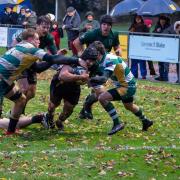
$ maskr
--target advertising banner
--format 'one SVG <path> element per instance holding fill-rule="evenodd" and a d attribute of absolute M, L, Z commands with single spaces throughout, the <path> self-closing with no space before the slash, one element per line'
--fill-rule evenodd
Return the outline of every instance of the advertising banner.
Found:
<path fill-rule="evenodd" d="M 0 47 L 7 47 L 7 42 L 8 32 L 8 28 L 6 27 L 0 27 Z"/>
<path fill-rule="evenodd" d="M 171 37 L 158 37 L 134 35 L 130 35 L 129 46 L 129 57 L 130 59 L 147 60 L 163 62 L 177 63 L 179 59 L 179 38 Z"/>

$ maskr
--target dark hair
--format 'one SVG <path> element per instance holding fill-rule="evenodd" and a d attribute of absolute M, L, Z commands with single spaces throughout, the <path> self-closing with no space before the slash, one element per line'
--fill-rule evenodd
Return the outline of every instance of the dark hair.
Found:
<path fill-rule="evenodd" d="M 112 26 L 113 20 L 111 16 L 109 15 L 102 15 L 100 19 L 100 24 L 104 23 L 108 24 Z"/>
<path fill-rule="evenodd" d="M 53 21 L 52 24 L 52 25 L 56 25 L 59 26 L 58 22 L 57 21 Z"/>
<path fill-rule="evenodd" d="M 50 25 L 51 23 L 50 19 L 46 16 L 40 16 L 37 20 L 37 25 L 39 25 L 43 23 L 46 24 Z"/>
<path fill-rule="evenodd" d="M 98 52 L 100 52 L 101 55 L 104 55 L 106 52 L 106 50 L 102 42 L 98 41 L 95 41 L 88 46 L 93 47 L 95 47 Z"/>
<path fill-rule="evenodd" d="M 81 56 L 82 59 L 85 60 L 90 59 L 91 60 L 96 61 L 98 56 L 98 52 L 96 48 L 92 46 L 88 46 L 84 51 L 82 55 Z"/>
<path fill-rule="evenodd" d="M 36 31 L 36 30 L 32 28 L 30 28 L 26 29 L 23 33 L 22 31 L 22 40 L 27 40 L 29 38 L 33 38 L 37 32 Z"/>

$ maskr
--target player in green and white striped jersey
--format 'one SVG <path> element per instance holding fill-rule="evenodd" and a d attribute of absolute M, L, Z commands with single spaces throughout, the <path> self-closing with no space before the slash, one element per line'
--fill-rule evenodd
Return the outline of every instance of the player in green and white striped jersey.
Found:
<path fill-rule="evenodd" d="M 111 102 L 112 101 L 119 101 L 121 100 L 126 109 L 129 110 L 137 116 L 141 121 L 143 126 L 142 130 L 147 131 L 147 130 L 153 123 L 154 122 L 146 118 L 142 111 L 138 106 L 133 103 L 135 92 L 136 94 L 136 82 L 134 77 L 130 70 L 127 66 L 125 62 L 119 57 L 118 56 L 106 53 L 101 53 L 105 51 L 104 46 L 100 41 L 96 41 L 90 45 L 84 52 L 82 56 L 86 61 L 88 68 L 89 68 L 96 62 L 89 58 L 94 54 L 98 54 L 96 59 L 99 63 L 99 67 L 104 68 L 104 75 L 102 76 L 96 76 L 91 78 L 90 81 L 91 86 L 96 89 L 100 85 L 104 84 L 109 78 L 114 82 L 115 88 L 109 90 L 101 93 L 102 94 L 98 95 L 98 99 L 101 104 L 106 111 L 107 111 L 109 115 L 112 119 L 114 124 L 113 125 L 112 130 L 107 134 L 110 135 L 114 134 L 117 132 L 123 129 L 125 125 L 121 122 L 119 117 L 114 106 Z"/>

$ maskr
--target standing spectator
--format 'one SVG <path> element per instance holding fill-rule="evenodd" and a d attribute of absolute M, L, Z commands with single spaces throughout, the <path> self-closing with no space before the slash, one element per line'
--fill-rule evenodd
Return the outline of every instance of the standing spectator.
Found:
<path fill-rule="evenodd" d="M 142 78 L 142 79 L 146 79 L 147 72 L 146 67 L 146 62 L 145 60 L 131 59 L 131 70 L 133 74 L 136 77 L 134 78 L 138 78 L 138 64 L 140 64 L 140 70 Z M 138 15 L 136 15 L 132 24 L 129 29 L 129 31 L 134 32 L 147 32 L 145 33 L 149 32 L 149 30 L 145 24 L 143 19 L 142 16 Z"/>
<path fill-rule="evenodd" d="M 11 4 L 7 4 L 6 8 L 5 6 L 5 10 L 4 13 L 1 15 L 0 20 L 1 18 L 0 23 L 3 24 L 9 24 L 13 25 L 17 24 L 17 20 L 18 14 L 15 12 L 13 12 L 13 6 Z"/>
<path fill-rule="evenodd" d="M 25 10 L 25 19 L 23 23 L 23 25 L 27 28 L 35 28 L 37 19 L 36 13 L 32 11 L 29 9 L 29 8 Z"/>
<path fill-rule="evenodd" d="M 24 5 L 23 8 L 22 6 L 18 15 L 17 22 L 18 25 L 23 25 L 23 23 L 25 19 L 25 12 L 26 8 Z"/>
<path fill-rule="evenodd" d="M 176 33 L 176 34 L 180 35 L 180 21 L 176 21 L 174 25 L 174 29 Z M 175 67 L 177 67 L 176 71 L 177 69 L 177 76 L 178 80 L 177 78 L 177 83 L 180 83 L 179 74 L 179 68 L 180 68 L 178 63 L 176 64 L 177 66 Z"/>
<path fill-rule="evenodd" d="M 147 61 L 148 63 L 149 68 L 150 72 L 151 77 L 152 76 L 155 76 L 156 74 L 153 64 L 153 61 Z M 144 22 L 147 27 L 148 27 L 149 31 L 150 33 L 151 31 L 153 21 L 150 19 L 145 19 Z"/>
<path fill-rule="evenodd" d="M 92 11 L 88 11 L 85 16 L 86 20 L 85 20 L 81 23 L 80 27 L 81 31 L 80 29 L 81 32 L 86 32 L 86 31 L 95 29 L 100 27 L 100 25 L 98 21 L 94 19 L 94 13 Z"/>
<path fill-rule="evenodd" d="M 180 21 L 176 21 L 175 23 L 164 30 L 163 33 L 168 34 L 176 34 L 180 35 Z M 177 74 L 177 79 L 176 83 L 180 82 L 179 81 L 179 65 L 177 62 L 176 66 Z"/>
<path fill-rule="evenodd" d="M 67 9 L 67 13 L 63 19 L 63 24 L 62 29 L 65 29 L 67 33 L 68 41 L 68 46 L 70 50 L 72 50 L 73 55 L 77 55 L 77 51 L 74 45 L 73 46 L 73 42 L 79 35 L 79 26 L 81 22 L 81 21 L 80 17 L 78 13 L 74 7 L 68 7 Z"/>
<path fill-rule="evenodd" d="M 60 48 L 60 39 L 64 37 L 63 30 L 61 27 L 60 28 L 57 21 L 55 21 L 53 22 L 52 23 L 51 33 L 54 38 L 56 46 L 59 51 Z"/>
<path fill-rule="evenodd" d="M 164 33 L 162 32 L 166 29 L 170 26 L 170 20 L 167 16 L 161 15 L 159 18 L 159 19 L 157 23 L 153 32 L 156 33 Z M 159 77 L 156 77 L 155 80 L 164 81 L 168 81 L 169 65 L 169 63 L 165 62 L 158 62 L 159 70 Z"/>

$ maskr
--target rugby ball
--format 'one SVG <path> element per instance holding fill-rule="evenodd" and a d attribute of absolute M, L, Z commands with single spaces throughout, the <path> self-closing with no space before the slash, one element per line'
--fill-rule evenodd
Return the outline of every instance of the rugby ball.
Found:
<path fill-rule="evenodd" d="M 77 67 L 73 67 L 73 73 L 77 75 L 80 75 L 86 72 L 86 69 L 80 66 L 75 66 Z"/>
<path fill-rule="evenodd" d="M 80 66 L 75 66 L 77 67 L 73 67 L 73 73 L 77 75 L 80 75 L 87 72 L 88 71 L 84 68 Z M 79 85 L 83 85 L 87 83 L 81 80 L 79 80 L 75 82 Z"/>

